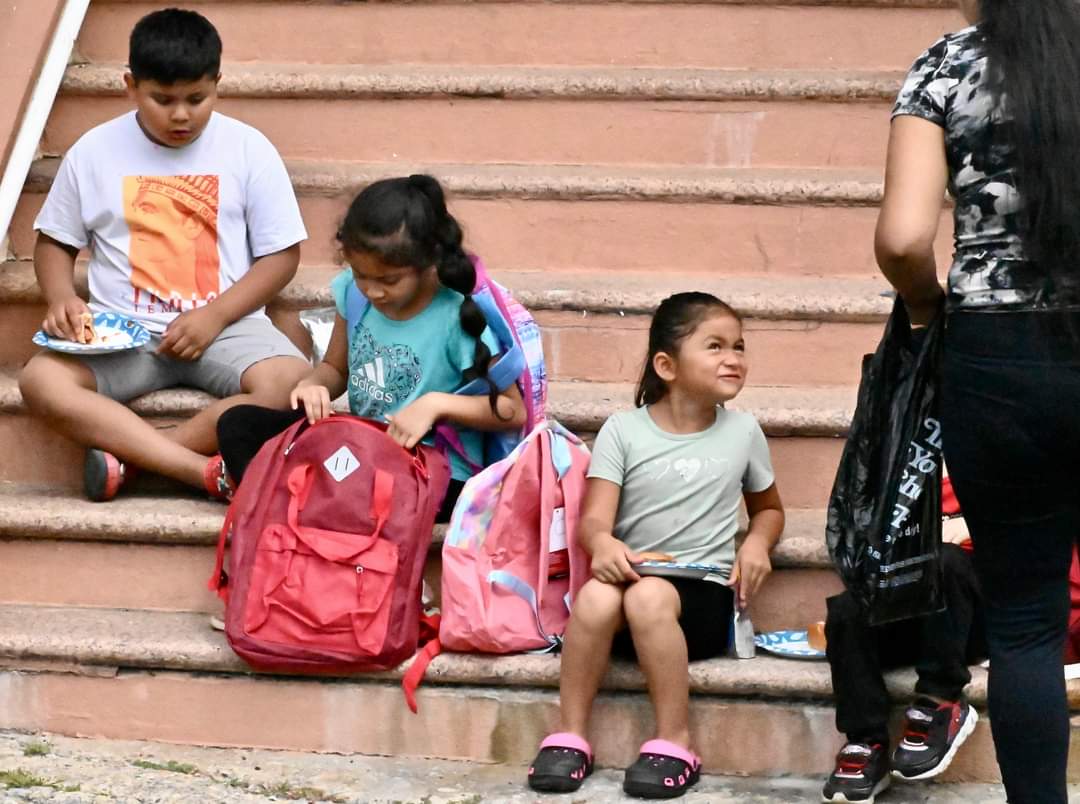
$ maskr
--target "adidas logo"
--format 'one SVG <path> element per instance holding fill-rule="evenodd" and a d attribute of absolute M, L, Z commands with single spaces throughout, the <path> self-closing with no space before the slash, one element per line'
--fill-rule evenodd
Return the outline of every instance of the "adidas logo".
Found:
<path fill-rule="evenodd" d="M 352 388 L 374 401 L 391 405 L 396 403 L 396 394 L 386 391 L 386 363 L 383 357 L 376 358 L 352 372 L 349 381 Z"/>
<path fill-rule="evenodd" d="M 385 367 L 383 357 L 379 357 L 374 360 L 364 365 L 362 370 L 369 381 L 381 388 L 385 387 Z"/>

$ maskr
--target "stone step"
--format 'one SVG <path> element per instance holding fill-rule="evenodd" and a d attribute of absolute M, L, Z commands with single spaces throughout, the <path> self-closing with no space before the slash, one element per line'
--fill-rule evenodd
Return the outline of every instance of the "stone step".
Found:
<path fill-rule="evenodd" d="M 172 495 L 125 495 L 109 504 L 95 504 L 61 491 L 0 487 L 0 563 L 9 569 L 8 580 L 0 589 L 0 603 L 177 611 L 217 612 L 221 605 L 205 586 L 214 564 L 214 551 L 226 508 L 219 503 Z M 775 571 L 752 604 L 751 615 L 760 630 L 798 628 L 825 617 L 824 599 L 840 589 L 824 545 L 824 511 L 790 510 L 785 535 L 772 555 Z M 437 599 L 440 592 L 441 547 L 445 526 L 437 526 L 426 574 Z"/>
<path fill-rule="evenodd" d="M 331 0 L 316 2 L 200 2 L 186 4 L 214 21 L 223 37 L 226 58 L 236 61 L 263 61 L 271 53 L 275 60 L 312 63 L 586 65 L 769 69 L 908 69 L 915 57 L 943 33 L 965 25 L 952 3 L 862 2 L 743 2 L 555 2 L 426 2 L 342 3 Z M 91 7 L 78 41 L 78 53 L 92 62 L 126 62 L 128 34 L 137 18 L 159 7 L 153 2 L 96 2 Z"/>
<path fill-rule="evenodd" d="M 133 545 L 204 547 L 216 546 L 226 507 L 214 500 L 160 493 L 125 494 L 109 504 L 93 503 L 64 490 L 6 484 L 0 487 L 0 539 L 33 541 L 44 544 L 72 541 Z M 831 565 L 824 542 L 825 511 L 818 509 L 789 509 L 786 513 L 787 523 L 783 537 L 771 555 L 774 568 L 800 568 L 829 569 Z M 446 525 L 435 525 L 432 544 L 441 545 Z"/>
<path fill-rule="evenodd" d="M 749 387 L 738 397 L 738 407 L 754 412 L 769 438 L 773 462 L 784 503 L 791 508 L 822 508 L 826 503 L 854 405 L 855 387 Z M 81 488 L 82 450 L 48 430 L 43 423 L 26 415 L 14 376 L 0 372 L 0 413 L 10 414 L 0 416 L 0 449 L 23 458 L 0 466 L 0 483 L 53 486 L 73 490 Z M 557 382 L 551 384 L 548 413 L 572 429 L 587 436 L 595 432 L 613 411 L 632 406 L 632 388 L 623 384 Z M 190 416 L 207 404 L 209 396 L 186 388 L 152 393 L 134 401 L 132 408 L 155 424 Z"/>
<path fill-rule="evenodd" d="M 490 656 L 445 654 L 434 660 L 418 695 L 419 715 L 408 714 L 396 683 L 403 669 L 341 680 L 254 676 L 200 614 L 75 609 L 59 607 L 0 606 L 0 656 L 8 669 L 0 684 L 0 727 L 207 745 L 231 745 L 512 762 L 530 761 L 540 739 L 555 726 L 559 659 L 555 656 Z M 840 741 L 833 729 L 829 672 L 824 662 L 799 662 L 760 656 L 752 660 L 717 659 L 690 666 L 693 739 L 710 772 L 760 775 L 827 774 Z M 600 766 L 628 765 L 652 726 L 640 671 L 617 661 L 605 680 L 591 735 Z M 996 781 L 988 724 L 982 723 L 948 772 L 949 780 Z M 888 687 L 897 703 L 909 700 L 915 674 L 906 670 L 887 674 Z M 985 671 L 975 667 L 968 695 L 979 709 L 985 706 Z M 1069 688 L 1074 708 L 1079 690 Z"/>
<path fill-rule="evenodd" d="M 857 384 L 863 354 L 873 351 L 882 331 L 882 320 L 892 303 L 883 279 L 724 278 L 689 274 L 664 276 L 621 274 L 616 285 L 605 273 L 555 274 L 536 272 L 495 271 L 495 275 L 533 313 L 543 333 L 547 372 L 553 380 L 637 382 L 647 347 L 647 333 L 652 311 L 665 296 L 681 290 L 709 290 L 732 304 L 746 316 L 745 328 L 753 383 L 782 385 Z M 5 307 L 0 323 L 0 366 L 17 369 L 38 350 L 31 340 L 46 314 L 30 261 L 0 263 L 0 304 Z M 305 351 L 311 343 L 297 316 L 301 309 L 332 306 L 328 285 L 339 269 L 305 265 L 269 311 L 274 320 Z M 77 273 L 77 284 L 85 295 L 85 271 Z"/>
<path fill-rule="evenodd" d="M 603 270 L 664 272 L 703 272 L 731 276 L 878 276 L 872 239 L 882 187 L 879 170 L 820 170 L 500 165 L 416 165 L 332 162 L 328 160 L 293 160 L 288 163 L 310 236 L 302 251 L 308 264 L 332 264 L 338 260 L 334 235 L 348 203 L 358 189 L 379 178 L 428 169 L 442 181 L 452 197 L 451 206 L 466 228 L 468 245 L 493 266 L 513 265 L 518 270 L 563 271 Z M 47 159 L 35 163 L 12 223 L 12 246 L 16 257 L 29 258 L 33 247 L 32 224 L 51 183 L 59 160 Z M 943 209 L 941 230 L 935 244 L 939 254 L 951 253 L 951 214 Z"/>
<path fill-rule="evenodd" d="M 410 163 L 609 164 L 697 165 L 704 167 L 877 167 L 885 156 L 891 106 L 903 76 L 888 72 L 696 70 L 685 69 L 325 65 L 256 63 L 224 65 L 220 111 L 250 123 L 267 135 L 285 157 Z M 131 109 L 123 91 L 122 64 L 71 66 L 45 132 L 43 151 L 62 154 L 88 129 Z M 319 137 L 292 123 L 297 119 L 319 121 Z M 791 131 L 814 131 L 814 137 L 792 140 Z"/>

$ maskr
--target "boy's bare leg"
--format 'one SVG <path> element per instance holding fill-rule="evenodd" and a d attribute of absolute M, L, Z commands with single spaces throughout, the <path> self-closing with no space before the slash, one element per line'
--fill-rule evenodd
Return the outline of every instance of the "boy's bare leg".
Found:
<path fill-rule="evenodd" d="M 252 404 L 281 410 L 288 406 L 290 393 L 298 381 L 312 372 L 310 364 L 298 358 L 282 356 L 265 359 L 249 367 L 241 378 L 242 393 L 219 400 L 175 427 L 160 431 L 165 437 L 188 450 L 204 455 L 210 455 L 218 451 L 218 444 L 216 428 L 219 416 L 231 407 L 243 404 Z"/>
<path fill-rule="evenodd" d="M 646 677 L 649 694 L 654 708 L 658 738 L 688 748 L 690 742 L 688 712 L 689 704 L 688 652 L 685 637 L 678 621 L 681 610 L 680 598 L 674 586 L 661 578 L 646 577 L 628 587 L 624 597 L 624 608 L 640 665 Z"/>
<path fill-rule="evenodd" d="M 176 444 L 126 406 L 97 393 L 93 372 L 81 362 L 50 353 L 43 353 L 34 357 L 23 370 L 19 380 L 21 393 L 31 413 L 44 419 L 55 429 L 80 444 L 106 450 L 118 458 L 201 489 L 206 457 Z"/>
<path fill-rule="evenodd" d="M 589 718 L 593 702 L 609 663 L 614 634 L 626 623 L 623 616 L 623 587 L 591 579 L 582 588 L 575 600 L 573 611 L 565 633 L 562 651 L 560 678 L 560 700 L 561 730 L 586 738 Z"/>

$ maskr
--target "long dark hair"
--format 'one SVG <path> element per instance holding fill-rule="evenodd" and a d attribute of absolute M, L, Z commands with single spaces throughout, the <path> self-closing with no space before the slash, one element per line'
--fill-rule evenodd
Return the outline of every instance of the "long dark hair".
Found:
<path fill-rule="evenodd" d="M 672 295 L 664 299 L 657 308 L 650 323 L 648 350 L 641 377 L 635 395 L 635 406 L 641 407 L 659 402 L 669 392 L 666 383 L 656 372 L 653 363 L 655 356 L 661 352 L 676 356 L 681 343 L 694 332 L 702 322 L 718 313 L 729 315 L 741 324 L 742 319 L 735 309 L 715 296 L 704 292 L 684 292 Z"/>
<path fill-rule="evenodd" d="M 473 365 L 463 372 L 463 383 L 479 378 L 488 381 L 491 409 L 497 413 L 496 403 L 498 391 L 487 377 L 491 351 L 481 338 L 487 324 L 483 312 L 471 297 L 476 281 L 475 267 L 462 246 L 463 236 L 461 227 L 447 209 L 444 192 L 437 180 L 431 176 L 415 174 L 410 176 L 377 181 L 361 191 L 351 204 L 337 233 L 337 239 L 345 252 L 372 254 L 388 265 L 423 269 L 435 265 L 440 284 L 464 295 L 460 310 L 460 323 L 464 332 L 476 339 Z"/>
<path fill-rule="evenodd" d="M 997 106 L 1004 112 L 1005 122 L 999 127 L 1004 143 L 1015 151 L 1017 189 L 1026 206 L 1023 213 L 1025 252 L 1047 276 L 1047 291 L 1080 281 L 1080 116 L 1080 4 L 1075 0 L 980 0 L 980 29 L 986 39 L 988 76 Z"/>

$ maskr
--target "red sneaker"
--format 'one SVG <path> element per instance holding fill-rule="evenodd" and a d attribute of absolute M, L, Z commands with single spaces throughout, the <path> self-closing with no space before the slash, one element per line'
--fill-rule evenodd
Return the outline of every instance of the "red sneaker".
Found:
<path fill-rule="evenodd" d="M 235 491 L 235 487 L 228 474 L 221 455 L 217 454 L 209 458 L 204 469 L 203 477 L 205 490 L 212 498 L 226 502 L 230 502 Z"/>
<path fill-rule="evenodd" d="M 125 483 L 134 477 L 134 467 L 128 467 L 113 455 L 100 449 L 87 448 L 84 464 L 84 491 L 89 500 L 97 502 L 110 501 L 116 496 Z"/>

